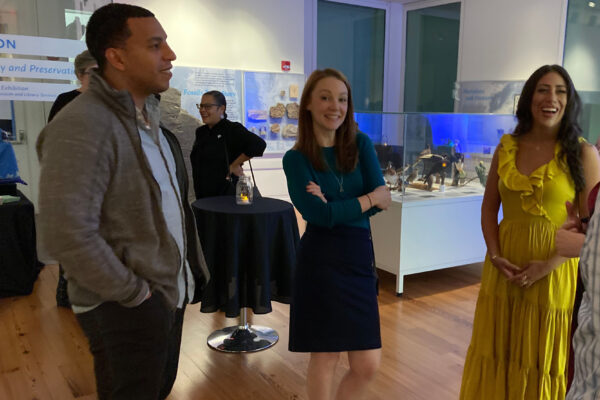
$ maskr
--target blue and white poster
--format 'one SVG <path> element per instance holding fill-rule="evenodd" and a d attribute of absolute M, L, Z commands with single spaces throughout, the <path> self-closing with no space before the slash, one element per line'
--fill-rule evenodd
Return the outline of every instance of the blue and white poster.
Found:
<path fill-rule="evenodd" d="M 85 43 L 75 40 L 16 35 L 9 35 L 1 34 L 0 39 L 0 82 L 0 101 L 8 100 L 25 101 L 36 101 L 53 102 L 58 94 L 75 89 L 76 78 L 72 62 L 53 60 L 58 57 L 72 58 L 85 49 Z M 53 59 L 40 59 L 14 58 L 21 55 L 48 57 Z M 45 83 L 37 81 L 32 81 L 42 79 L 63 81 L 65 83 Z M 0 108 L 9 109 L 5 102 Z"/>
<path fill-rule="evenodd" d="M 262 137 L 267 143 L 266 153 L 282 153 L 292 147 L 296 140 L 298 128 L 298 110 L 305 79 L 303 74 L 274 73 L 260 72 L 244 72 L 245 109 L 244 124 L 249 130 Z"/>
<path fill-rule="evenodd" d="M 195 104 L 200 104 L 202 95 L 208 91 L 217 90 L 223 93 L 226 99 L 227 105 L 226 111 L 228 115 L 228 119 L 232 121 L 243 122 L 241 98 L 242 94 L 242 72 L 238 70 L 219 69 L 192 67 L 180 67 L 178 66 L 173 68 L 173 75 L 170 82 L 170 86 L 177 89 L 181 92 L 181 107 L 186 110 L 190 114 L 199 118 L 199 112 Z"/>

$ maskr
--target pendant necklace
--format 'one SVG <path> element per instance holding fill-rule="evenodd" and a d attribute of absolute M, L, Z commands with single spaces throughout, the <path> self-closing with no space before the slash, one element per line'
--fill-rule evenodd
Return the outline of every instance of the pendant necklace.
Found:
<path fill-rule="evenodd" d="M 341 174 L 339 179 L 333 170 L 331 170 L 332 173 L 338 183 L 339 187 L 339 191 L 340 193 L 344 192 L 343 183 L 343 173 Z"/>

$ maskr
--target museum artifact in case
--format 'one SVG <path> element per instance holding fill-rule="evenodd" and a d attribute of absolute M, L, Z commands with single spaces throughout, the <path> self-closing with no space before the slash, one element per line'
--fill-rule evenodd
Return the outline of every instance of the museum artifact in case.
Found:
<path fill-rule="evenodd" d="M 392 204 L 387 211 L 374 216 L 371 221 L 377 267 L 397 275 L 396 293 L 400 295 L 403 291 L 403 279 L 406 275 L 483 261 L 486 249 L 480 227 L 481 204 L 492 157 L 502 135 L 513 131 L 517 120 L 513 115 L 495 114 L 387 113 L 355 113 L 359 130 L 369 135 L 373 141 L 386 183 L 392 192 Z"/>

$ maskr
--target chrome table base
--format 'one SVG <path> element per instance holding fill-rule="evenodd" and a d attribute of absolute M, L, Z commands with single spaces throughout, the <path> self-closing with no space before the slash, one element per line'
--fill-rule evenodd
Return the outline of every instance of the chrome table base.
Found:
<path fill-rule="evenodd" d="M 268 327 L 252 325 L 247 324 L 246 313 L 246 309 L 242 308 L 240 312 L 240 321 L 239 325 L 228 327 L 212 332 L 209 336 L 207 342 L 208 346 L 215 350 L 224 352 L 235 353 L 254 352 L 266 349 L 276 344 L 279 338 L 276 331 Z"/>

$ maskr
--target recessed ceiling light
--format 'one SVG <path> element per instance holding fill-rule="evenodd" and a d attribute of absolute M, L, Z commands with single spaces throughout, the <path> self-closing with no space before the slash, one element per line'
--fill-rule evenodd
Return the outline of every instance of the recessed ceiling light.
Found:
<path fill-rule="evenodd" d="M 589 1 L 588 4 L 588 6 L 594 8 L 596 5 L 595 1 Z"/>

